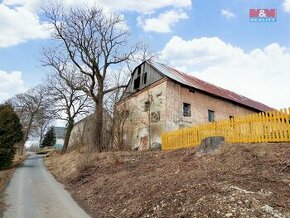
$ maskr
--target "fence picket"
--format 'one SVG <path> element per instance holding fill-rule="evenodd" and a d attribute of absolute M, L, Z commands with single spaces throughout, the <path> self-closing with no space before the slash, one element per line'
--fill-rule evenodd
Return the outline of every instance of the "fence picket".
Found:
<path fill-rule="evenodd" d="M 235 143 L 268 142 L 290 142 L 290 107 L 284 109 L 254 114 L 231 118 L 230 120 L 225 120 L 208 123 L 188 128 L 163 133 L 161 138 L 162 140 L 162 149 L 165 150 L 196 146 L 200 143 L 203 138 L 211 136 L 224 136 L 227 142 Z"/>

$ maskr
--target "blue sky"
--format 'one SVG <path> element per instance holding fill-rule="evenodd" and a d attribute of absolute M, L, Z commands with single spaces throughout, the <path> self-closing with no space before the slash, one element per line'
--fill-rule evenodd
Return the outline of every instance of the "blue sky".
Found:
<path fill-rule="evenodd" d="M 239 93 L 276 108 L 289 107 L 290 103 L 290 39 L 290 0 L 191 0 L 148 0 L 144 1 L 130 0 L 117 1 L 111 0 L 88 0 L 81 2 L 89 5 L 97 3 L 108 9 L 124 15 L 126 22 L 132 33 L 133 40 L 147 42 L 155 52 L 159 53 L 159 60 L 171 66 L 212 83 Z M 46 24 L 42 22 L 39 10 L 40 0 L 4 0 L 0 4 L 0 102 L 39 83 L 47 70 L 42 67 L 40 61 L 42 47 L 50 46 L 49 33 L 45 30 Z M 249 22 L 249 11 L 251 9 L 277 9 L 277 22 L 261 23 Z M 82 1 L 72 0 L 66 0 L 66 4 L 76 6 Z"/>

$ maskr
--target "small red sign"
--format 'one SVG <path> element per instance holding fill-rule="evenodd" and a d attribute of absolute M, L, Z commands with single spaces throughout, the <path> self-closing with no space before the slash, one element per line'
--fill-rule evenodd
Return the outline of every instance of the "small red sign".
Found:
<path fill-rule="evenodd" d="M 249 9 L 249 17 L 251 22 L 275 22 L 277 17 L 277 10 L 275 9 Z"/>
<path fill-rule="evenodd" d="M 250 17 L 270 17 L 274 18 L 277 17 L 277 10 L 275 9 L 250 9 L 249 12 Z"/>

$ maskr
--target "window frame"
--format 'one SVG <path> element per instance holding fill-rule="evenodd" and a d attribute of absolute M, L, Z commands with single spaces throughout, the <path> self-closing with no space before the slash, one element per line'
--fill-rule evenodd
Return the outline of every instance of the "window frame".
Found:
<path fill-rule="evenodd" d="M 133 82 L 133 90 L 137 90 L 138 91 L 141 85 L 141 66 L 137 68 L 135 74 L 137 74 L 137 75 Z"/>
<path fill-rule="evenodd" d="M 182 112 L 184 117 L 191 117 L 191 104 L 184 102 L 183 103 L 183 108 Z"/>
<path fill-rule="evenodd" d="M 213 110 L 208 110 L 208 122 L 215 122 L 215 111 Z"/>
<path fill-rule="evenodd" d="M 133 90 L 138 90 L 140 87 L 140 81 L 141 83 L 140 79 L 140 75 L 139 75 L 134 79 L 133 86 Z"/>

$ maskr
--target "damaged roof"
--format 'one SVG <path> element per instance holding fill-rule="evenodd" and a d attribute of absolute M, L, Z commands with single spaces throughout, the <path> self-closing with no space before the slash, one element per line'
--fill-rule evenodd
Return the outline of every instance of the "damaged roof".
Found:
<path fill-rule="evenodd" d="M 169 78 L 177 82 L 187 86 L 192 87 L 196 89 L 224 99 L 252 108 L 257 110 L 258 111 L 264 111 L 262 112 L 273 110 L 273 108 L 269 107 L 266 105 L 259 102 L 255 101 L 231 91 L 222 88 L 206 82 L 197 78 L 179 71 L 173 68 L 167 66 L 163 64 L 151 61 L 145 61 L 160 73 Z"/>

